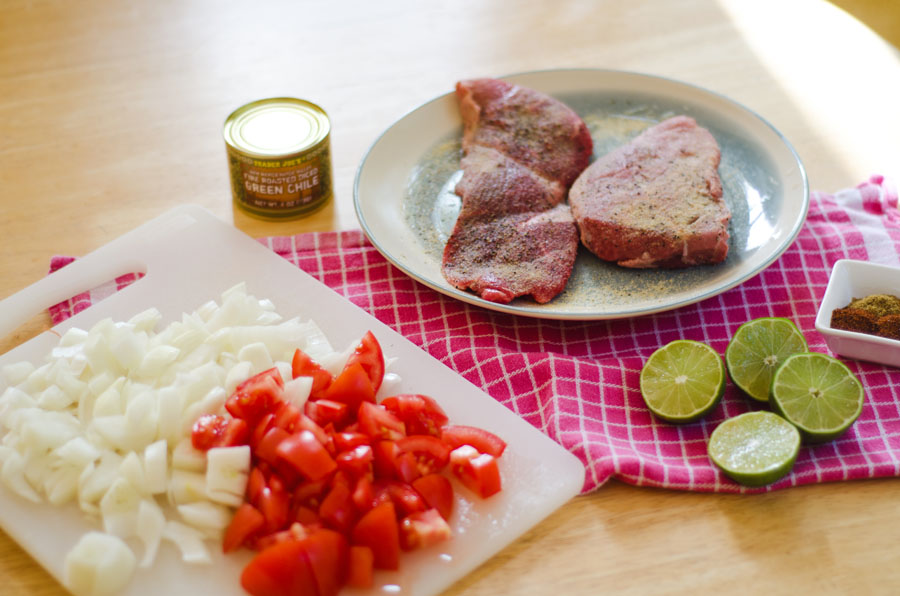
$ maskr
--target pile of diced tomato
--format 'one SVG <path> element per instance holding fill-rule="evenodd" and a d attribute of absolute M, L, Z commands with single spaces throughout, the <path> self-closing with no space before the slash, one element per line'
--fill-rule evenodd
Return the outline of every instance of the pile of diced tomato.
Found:
<path fill-rule="evenodd" d="M 301 350 L 295 351 L 292 375 L 313 377 L 312 391 L 302 410 L 283 397 L 284 382 L 277 369 L 267 370 L 241 383 L 225 403 L 229 416 L 205 415 L 194 426 L 191 440 L 198 450 L 247 444 L 251 447 L 252 463 L 244 504 L 239 507 L 225 533 L 223 548 L 226 553 L 244 547 L 259 551 L 242 572 L 241 585 L 253 596 L 307 595 L 324 596 L 336 594 L 344 585 L 363 588 L 374 586 L 374 569 L 397 570 L 401 551 L 425 547 L 450 538 L 449 520 L 455 499 L 447 471 L 478 496 L 487 498 L 502 489 L 497 461 L 507 444 L 491 432 L 470 426 L 450 425 L 446 414 L 430 396 L 406 394 L 387 397 L 377 404 L 375 398 L 383 379 L 385 367 L 381 346 L 369 331 L 354 350 L 340 374 L 332 375 Z"/>

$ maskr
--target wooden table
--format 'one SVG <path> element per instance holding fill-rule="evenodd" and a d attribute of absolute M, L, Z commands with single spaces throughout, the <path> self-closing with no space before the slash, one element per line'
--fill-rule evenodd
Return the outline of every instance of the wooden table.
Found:
<path fill-rule="evenodd" d="M 253 236 L 356 228 L 351 189 L 356 166 L 377 135 L 405 112 L 450 89 L 456 79 L 562 67 L 595 67 L 637 71 L 679 79 L 725 94 L 762 114 L 793 143 L 807 167 L 812 190 L 832 191 L 857 184 L 873 173 L 896 174 L 900 158 L 900 54 L 858 22 L 822 0 L 540 1 L 458 0 L 454 2 L 293 0 L 250 2 L 210 0 L 5 0 L 0 27 L 0 297 L 9 296 L 45 275 L 51 254 L 82 255 L 178 204 L 196 202 Z M 567 505 L 450 590 L 449 594 L 744 593 L 891 593 L 900 589 L 896 544 L 900 529 L 900 487 L 893 479 L 798 488 L 761 496 L 718 496 L 636 488 L 614 482 Z M 221 130 L 225 115 L 245 102 L 280 94 L 314 99 L 331 113 L 336 198 L 332 204 L 310 218 L 276 224 L 255 220 L 232 208 Z M 4 535 L 0 535 L 0 590 L 5 594 L 63 594 L 62 588 Z M 43 330 L 50 320 L 41 312 L 0 343 L 3 352 Z"/>

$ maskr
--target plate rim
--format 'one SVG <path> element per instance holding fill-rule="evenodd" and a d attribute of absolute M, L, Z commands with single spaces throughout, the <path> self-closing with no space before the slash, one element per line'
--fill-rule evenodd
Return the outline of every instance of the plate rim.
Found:
<path fill-rule="evenodd" d="M 414 114 L 453 95 L 452 91 L 439 95 L 408 110 L 382 131 L 368 147 L 357 167 L 352 188 L 354 209 L 363 233 L 383 257 L 414 280 L 444 295 L 491 311 L 546 320 L 599 321 L 636 317 L 670 311 L 714 297 L 740 285 L 758 275 L 784 254 L 797 238 L 806 220 L 810 204 L 810 194 L 808 176 L 799 154 L 784 134 L 757 112 L 721 93 L 677 79 L 635 71 L 597 68 L 549 68 L 509 73 L 495 78 L 508 79 L 522 76 L 588 73 L 592 75 L 630 77 L 678 86 L 736 108 L 768 129 L 792 156 L 801 183 L 802 201 L 797 217 L 783 241 L 770 256 L 737 277 L 692 296 L 677 301 L 650 307 L 625 309 L 610 313 L 541 310 L 538 303 L 525 308 L 513 304 L 500 304 L 488 301 L 469 292 L 441 285 L 407 267 L 377 240 L 364 215 L 360 199 L 360 183 L 367 162 L 375 149 L 392 130 Z"/>

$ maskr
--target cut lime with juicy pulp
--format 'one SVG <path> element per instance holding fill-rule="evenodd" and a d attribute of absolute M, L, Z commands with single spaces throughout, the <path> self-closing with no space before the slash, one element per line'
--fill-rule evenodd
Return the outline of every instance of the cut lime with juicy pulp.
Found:
<path fill-rule="evenodd" d="M 710 437 L 708 452 L 711 459 L 724 473 L 739 483 L 755 487 L 762 486 L 775 482 L 790 472 L 795 462 L 801 443 L 800 433 L 794 425 L 776 414 L 766 411 L 758 411 L 745 413 L 726 420 L 717 426 Z"/>
<path fill-rule="evenodd" d="M 808 348 L 804 337 L 795 325 L 788 319 L 771 317 L 765 317 L 749 321 L 740 326 L 730 341 L 725 353 L 725 360 L 730 377 L 743 392 L 758 401 L 768 401 L 772 377 L 779 366 L 791 355 L 806 352 Z"/>
<path fill-rule="evenodd" d="M 858 379 L 841 361 L 824 354 L 811 352 L 789 356 L 774 374 L 770 394 L 770 401 L 774 410 L 799 428 L 808 442 L 823 442 L 839 437 L 861 414 L 864 398 L 864 390 Z"/>
<path fill-rule="evenodd" d="M 726 372 L 721 358 L 717 352 L 705 344 L 690 340 L 676 340 L 655 351 L 643 366 L 640 376 L 640 389 L 647 406 L 655 415 L 669 422 L 681 423 L 693 421 L 705 415 L 715 407 L 724 392 Z"/>

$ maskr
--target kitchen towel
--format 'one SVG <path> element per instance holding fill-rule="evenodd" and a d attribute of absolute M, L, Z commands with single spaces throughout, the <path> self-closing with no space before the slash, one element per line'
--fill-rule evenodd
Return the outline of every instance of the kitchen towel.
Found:
<path fill-rule="evenodd" d="M 900 217 L 896 187 L 879 175 L 856 187 L 832 194 L 812 192 L 808 217 L 797 239 L 776 262 L 752 279 L 713 298 L 668 312 L 621 320 L 585 322 L 532 319 L 494 312 L 449 298 L 409 278 L 383 258 L 359 230 L 261 238 L 261 242 L 411 340 L 579 457 L 587 470 L 583 492 L 593 491 L 613 477 L 629 484 L 683 490 L 732 493 L 770 491 L 803 484 L 900 475 L 900 370 L 870 363 L 844 360 L 866 388 L 866 401 L 860 418 L 841 438 L 822 445 L 802 448 L 792 473 L 776 483 L 762 488 L 746 488 L 726 478 L 709 460 L 706 447 L 711 431 L 724 419 L 766 406 L 747 398 L 729 381 L 720 405 L 702 421 L 676 427 L 651 416 L 638 390 L 641 366 L 654 350 L 677 338 L 704 341 L 722 354 L 735 330 L 749 319 L 765 316 L 787 317 L 802 330 L 812 351 L 829 352 L 813 323 L 834 262 L 845 257 L 900 266 Z M 134 275 L 125 277 L 50 308 L 53 321 L 58 322 L 133 281 Z M 51 272 L 71 261 L 71 257 L 53 257 Z"/>

